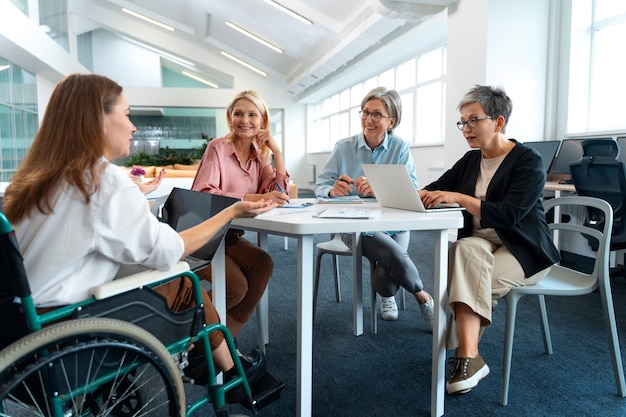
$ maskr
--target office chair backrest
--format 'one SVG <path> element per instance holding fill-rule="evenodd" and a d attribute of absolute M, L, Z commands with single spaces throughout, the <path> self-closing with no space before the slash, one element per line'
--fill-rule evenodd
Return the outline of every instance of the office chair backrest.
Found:
<path fill-rule="evenodd" d="M 619 160 L 619 148 L 614 140 L 592 140 L 583 142 L 585 153 L 581 160 L 570 163 L 570 170 L 575 188 L 578 195 L 595 197 L 605 200 L 612 206 L 614 213 L 612 244 L 626 241 L 626 169 L 623 161 Z M 590 208 L 587 212 L 587 221 L 596 228 L 600 228 L 604 222 L 602 212 Z M 592 248 L 596 247 L 592 240 L 588 239 Z"/>
<path fill-rule="evenodd" d="M 581 143 L 583 150 L 583 157 L 602 158 L 602 159 L 617 160 L 620 155 L 620 149 L 617 141 L 610 139 L 594 139 L 590 140 L 585 140 Z"/>

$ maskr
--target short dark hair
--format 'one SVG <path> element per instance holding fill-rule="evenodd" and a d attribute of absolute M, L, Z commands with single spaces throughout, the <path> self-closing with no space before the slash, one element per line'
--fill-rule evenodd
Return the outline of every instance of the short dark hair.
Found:
<path fill-rule="evenodd" d="M 469 90 L 458 105 L 457 109 L 461 111 L 464 106 L 473 103 L 479 103 L 482 107 L 486 114 L 495 120 L 498 116 L 503 116 L 505 122 L 502 131 L 503 134 L 513 109 L 512 101 L 503 88 L 498 87 L 475 85 L 475 87 Z"/>

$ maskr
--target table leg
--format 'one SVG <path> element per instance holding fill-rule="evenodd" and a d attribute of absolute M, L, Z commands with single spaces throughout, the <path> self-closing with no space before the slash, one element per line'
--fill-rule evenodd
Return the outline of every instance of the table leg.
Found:
<path fill-rule="evenodd" d="M 357 337 L 363 333 L 363 296 L 362 273 L 362 238 L 361 233 L 353 233 L 353 246 L 352 250 L 353 256 L 353 294 L 354 299 L 353 306 L 353 334 Z"/>
<path fill-rule="evenodd" d="M 225 242 L 223 240 L 216 252 L 211 262 L 212 280 L 212 300 L 220 318 L 221 323 L 226 324 L 226 294 L 225 261 Z"/>
<path fill-rule="evenodd" d="M 446 318 L 447 296 L 446 292 L 447 286 L 448 254 L 448 230 L 444 229 L 439 231 L 435 241 L 434 274 L 434 291 L 432 295 L 435 304 L 433 330 L 432 363 L 431 404 L 431 416 L 438 417 L 444 414 L 445 367 L 446 359 L 445 341 L 446 337 Z"/>
<path fill-rule="evenodd" d="M 297 373 L 296 378 L 297 384 L 297 417 L 310 417 L 312 413 L 312 368 L 313 326 L 313 258 L 314 248 L 312 235 L 303 235 L 298 237 L 298 279 L 297 336 Z"/>
<path fill-rule="evenodd" d="M 268 285 L 256 308 L 258 339 L 259 348 L 265 353 L 265 347 L 269 342 L 269 306 L 268 295 L 269 285 Z M 259 232 L 257 236 L 258 242 L 258 246 L 266 251 L 268 250 L 268 237 L 267 233 Z"/>

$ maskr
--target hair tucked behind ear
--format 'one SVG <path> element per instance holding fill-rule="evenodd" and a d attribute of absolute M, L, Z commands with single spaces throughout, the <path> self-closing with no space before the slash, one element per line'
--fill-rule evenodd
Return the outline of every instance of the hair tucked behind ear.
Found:
<path fill-rule="evenodd" d="M 98 164 L 106 151 L 106 142 L 103 130 L 104 115 L 110 113 L 122 93 L 122 87 L 110 79 L 98 75 L 72 74 L 60 81 L 55 88 L 51 96 L 40 127 L 25 158 L 12 178 L 4 199 L 4 210 L 11 223 L 17 223 L 24 219 L 35 208 L 44 213 L 51 213 L 54 193 L 64 184 L 76 187 L 83 195 L 86 203 L 90 201 L 90 196 L 98 186 L 103 165 Z"/>
<path fill-rule="evenodd" d="M 263 122 L 261 128 L 262 129 L 269 132 L 271 130 L 270 115 L 266 104 L 260 95 L 256 91 L 250 90 L 244 90 L 235 96 L 227 107 L 226 112 L 227 125 L 230 131 L 226 138 L 227 141 L 231 141 L 235 138 L 234 129 L 232 125 L 232 118 L 234 109 L 237 102 L 242 99 L 246 99 L 252 102 L 258 109 L 260 114 L 263 118 Z M 264 146 L 260 151 L 259 158 L 263 161 L 269 161 L 270 157 L 270 149 Z"/>

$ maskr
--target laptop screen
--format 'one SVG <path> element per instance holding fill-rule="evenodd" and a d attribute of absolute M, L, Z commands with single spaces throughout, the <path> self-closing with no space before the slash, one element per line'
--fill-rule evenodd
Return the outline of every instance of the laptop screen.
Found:
<path fill-rule="evenodd" d="M 162 209 L 161 216 L 159 220 L 168 224 L 178 232 L 185 230 L 197 225 L 210 218 L 239 200 L 234 198 L 196 191 L 178 188 L 173 188 Z M 190 256 L 200 259 L 207 260 L 212 259 L 227 231 L 231 223 L 228 223 L 211 239 L 201 248 Z"/>

